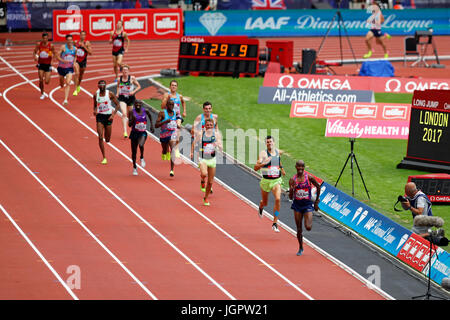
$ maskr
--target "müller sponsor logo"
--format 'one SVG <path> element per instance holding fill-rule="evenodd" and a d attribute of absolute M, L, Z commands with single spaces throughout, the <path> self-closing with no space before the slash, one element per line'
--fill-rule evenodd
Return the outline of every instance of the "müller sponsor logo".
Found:
<path fill-rule="evenodd" d="M 325 104 L 324 107 L 324 116 L 327 117 L 346 117 L 347 115 L 348 105 L 343 104 L 341 105 L 331 105 Z"/>
<path fill-rule="evenodd" d="M 125 21 L 125 28 L 128 30 L 143 30 L 145 26 L 145 21 L 140 19 L 136 17 L 137 18 L 132 18 L 127 21 Z"/>
<path fill-rule="evenodd" d="M 319 108 L 318 104 L 302 103 L 296 103 L 295 106 L 294 110 L 294 114 L 297 116 L 317 116 L 318 108 Z"/>
<path fill-rule="evenodd" d="M 113 18 L 106 18 L 102 17 L 104 18 L 96 19 L 95 18 L 91 21 L 92 29 L 93 30 L 97 31 L 106 30 L 112 30 L 113 22 Z"/>
<path fill-rule="evenodd" d="M 81 22 L 82 17 L 80 16 L 68 16 L 70 17 L 64 16 L 58 16 L 59 20 L 60 18 L 58 26 L 60 31 L 77 31 L 81 30 Z"/>
<path fill-rule="evenodd" d="M 355 105 L 354 108 L 353 116 L 356 118 L 376 118 L 377 108 L 377 106 L 365 105 Z"/>
<path fill-rule="evenodd" d="M 386 119 L 406 119 L 407 113 L 407 107 L 405 106 L 384 106 L 383 109 L 383 117 Z"/>

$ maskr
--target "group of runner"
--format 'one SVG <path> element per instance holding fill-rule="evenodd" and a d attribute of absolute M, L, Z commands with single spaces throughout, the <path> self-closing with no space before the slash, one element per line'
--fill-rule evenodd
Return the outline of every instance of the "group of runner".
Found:
<path fill-rule="evenodd" d="M 87 60 L 88 56 L 93 54 L 91 42 L 86 39 L 86 31 L 81 31 L 78 39 L 75 43 L 73 36 L 69 34 L 65 37 L 65 43 L 57 50 L 49 40 L 49 34 L 45 32 L 42 35 L 42 39 L 36 45 L 33 52 L 33 57 L 37 64 L 39 80 L 39 85 L 41 93 L 40 100 L 45 99 L 46 95 L 44 86 L 50 84 L 51 73 L 53 69 L 52 62 L 56 60 L 58 64 L 56 70 L 59 76 L 59 83 L 61 90 L 64 90 L 64 98 L 63 105 L 68 105 L 68 101 L 70 90 L 70 86 L 73 82 L 76 88 L 73 92 L 73 96 L 77 96 L 81 90 L 81 84 L 87 65 Z M 123 29 L 123 24 L 121 20 L 116 24 L 116 29 L 110 33 L 110 42 L 112 45 L 113 67 L 116 82 L 119 82 L 119 70 L 122 66 L 123 57 L 124 53 L 128 51 L 130 45 L 130 41 L 126 33 Z"/>
<path fill-rule="evenodd" d="M 113 119 L 119 110 L 122 114 L 123 138 L 130 138 L 133 169 L 132 174 L 137 176 L 137 153 L 138 147 L 140 152 L 140 165 L 143 169 L 146 165 L 144 158 L 144 147 L 147 137 L 147 127 L 153 133 L 157 127 L 161 129 L 159 135 L 162 151 L 161 159 L 170 162 L 170 176 L 174 177 L 175 160 L 180 157 L 179 147 L 181 126 L 186 116 L 186 103 L 184 97 L 177 92 L 178 84 L 176 80 L 171 80 L 169 91 L 162 97 L 161 108 L 154 125 L 149 111 L 144 108 L 141 100 L 136 99 L 136 93 L 142 88 L 136 78 L 130 74 L 130 67 L 122 63 L 124 53 L 128 50 L 130 42 L 119 21 L 116 31 L 110 33 L 110 41 L 113 45 L 113 65 L 117 89 L 116 94 L 108 90 L 106 80 L 98 81 L 98 89 L 93 95 L 93 113 L 96 119 L 99 146 L 102 156 L 101 164 L 107 164 L 104 142 L 110 143 Z M 61 89 L 64 89 L 64 104 L 68 105 L 69 88 L 74 74 L 75 85 L 74 96 L 78 95 L 89 55 L 93 54 L 90 42 L 86 40 L 86 33 L 82 32 L 79 39 L 75 44 L 71 35 L 66 35 L 66 42 L 57 53 L 45 32 L 42 36 L 42 41 L 37 44 L 34 51 L 34 57 L 38 63 L 39 85 L 41 92 L 41 99 L 45 98 L 44 84 L 49 84 L 52 68 L 51 64 L 53 59 L 58 60 L 58 71 Z M 191 132 L 193 139 L 191 146 L 190 157 L 194 160 L 194 152 L 197 152 L 198 164 L 200 171 L 200 188 L 203 194 L 203 205 L 210 206 L 209 200 L 216 171 L 216 152 L 223 149 L 222 137 L 218 125 L 218 116 L 212 113 L 212 104 L 208 101 L 203 104 L 203 113 L 196 117 Z M 292 201 L 291 208 L 294 212 L 299 248 L 297 255 L 303 255 L 303 220 L 307 231 L 312 229 L 312 212 L 318 209 L 320 187 L 315 178 L 305 172 L 305 163 L 300 159 L 295 165 L 297 173 L 289 180 L 289 197 Z M 262 177 L 260 182 L 261 198 L 259 205 L 259 215 L 262 219 L 264 209 L 268 204 L 268 197 L 271 192 L 275 199 L 272 226 L 273 232 L 278 232 L 278 218 L 280 210 L 282 176 L 286 175 L 281 162 L 281 153 L 274 145 L 274 137 L 266 136 L 266 149 L 260 153 L 253 170 L 261 171 Z M 314 186 L 318 192 L 313 203 L 312 190 Z M 132 128 L 128 137 L 128 127 Z M 119 69 L 123 73 L 119 77 Z"/>

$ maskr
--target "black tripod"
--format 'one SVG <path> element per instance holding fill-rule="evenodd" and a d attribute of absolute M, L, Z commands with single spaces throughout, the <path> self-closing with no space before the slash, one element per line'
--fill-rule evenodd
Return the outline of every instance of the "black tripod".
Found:
<path fill-rule="evenodd" d="M 437 296 L 432 295 L 431 292 L 431 267 L 432 249 L 432 245 L 433 245 L 431 240 L 429 240 L 430 245 L 428 265 L 428 277 L 427 292 L 423 295 L 412 297 L 412 299 L 424 298 L 422 299 L 425 300 L 430 300 L 430 297 L 432 297 L 437 299 L 446 300 L 445 298 Z M 438 258 L 437 255 L 437 251 L 436 254 L 436 259 Z"/>
<path fill-rule="evenodd" d="M 318 50 L 317 53 L 317 57 L 318 57 L 321 50 L 325 41 L 327 38 L 331 30 L 334 25 L 335 20 L 337 19 L 338 23 L 339 35 L 340 53 L 341 61 L 341 66 L 343 63 L 343 57 L 342 36 L 342 32 L 341 27 L 345 31 L 345 35 L 352 53 L 354 61 L 354 63 L 358 65 L 348 34 L 347 30 L 344 24 L 344 21 L 342 15 L 340 11 L 341 2 L 342 1 L 338 0 L 338 7 L 336 12 L 325 35 L 322 40 Z"/>
<path fill-rule="evenodd" d="M 352 185 L 352 195 L 354 198 L 354 167 L 353 163 L 355 162 L 360 175 L 362 181 L 366 192 L 369 199 L 370 199 L 369 193 L 365 184 L 360 168 L 356 159 L 356 156 L 353 151 L 354 149 L 355 138 L 350 138 L 351 152 L 350 152 L 344 165 L 336 182 L 335 187 L 336 187 L 348 162 L 350 158 L 351 160 L 351 165 Z"/>

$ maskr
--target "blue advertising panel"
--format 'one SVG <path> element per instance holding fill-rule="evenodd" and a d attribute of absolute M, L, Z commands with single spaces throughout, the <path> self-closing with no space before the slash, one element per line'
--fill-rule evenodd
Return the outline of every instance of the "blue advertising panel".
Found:
<path fill-rule="evenodd" d="M 344 193 L 328 183 L 324 182 L 321 187 L 320 201 L 319 208 L 326 213 L 363 236 L 367 239 L 376 244 L 388 252 L 396 256 L 409 237 L 411 233 L 408 229 L 396 223 L 370 207 L 363 203 Z"/>
<path fill-rule="evenodd" d="M 329 31 L 330 36 L 339 36 L 339 20 L 335 10 L 255 10 L 249 11 L 245 10 L 228 10 L 224 11 L 185 11 L 185 36 L 221 36 L 246 35 L 251 37 L 300 36 L 323 36 Z M 392 35 L 413 35 L 416 30 L 426 30 L 432 27 L 434 35 L 450 35 L 450 26 L 448 22 L 450 17 L 450 10 L 428 9 L 418 9 L 416 10 L 384 10 L 385 21 L 383 25 L 382 30 Z M 366 10 L 340 10 L 343 19 L 342 34 L 346 33 L 350 36 L 364 36 L 370 28 L 366 21 L 370 15 Z"/>
<path fill-rule="evenodd" d="M 363 203 L 339 190 L 324 181 L 321 185 L 321 189 L 319 209 L 324 212 L 388 252 L 407 264 L 428 276 L 429 268 L 429 257 L 428 253 L 429 242 L 400 225 Z M 450 277 L 450 254 L 439 247 L 433 254 L 431 261 L 431 279 L 440 285 L 443 278 Z"/>
<path fill-rule="evenodd" d="M 432 266 L 431 269 L 431 279 L 440 284 L 444 278 L 450 278 L 450 254 L 446 251 L 440 248 L 439 248 L 434 255 L 431 261 Z M 428 275 L 428 267 L 422 272 L 426 275 Z"/>

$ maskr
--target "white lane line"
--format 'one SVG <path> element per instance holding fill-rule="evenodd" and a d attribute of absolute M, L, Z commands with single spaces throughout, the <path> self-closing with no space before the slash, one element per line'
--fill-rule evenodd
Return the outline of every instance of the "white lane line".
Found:
<path fill-rule="evenodd" d="M 28 172 L 58 203 L 58 204 L 62 206 L 64 210 L 68 212 L 73 219 L 76 220 L 79 225 L 104 249 L 119 265 L 152 299 L 157 300 L 156 296 L 148 289 L 144 286 L 142 282 L 119 260 L 84 224 L 47 186 L 35 175 L 33 171 L 29 169 L 13 151 L 0 139 L 0 143 Z M 7 90 L 4 93 L 5 98 L 9 104 L 15 108 L 6 96 Z"/>
<path fill-rule="evenodd" d="M 22 230 L 6 210 L 0 203 L 0 208 L 1 210 L 17 230 L 20 234 L 35 252 L 48 268 L 57 279 L 60 284 L 61 284 L 74 300 L 79 300 L 79 299 L 69 287 L 66 282 L 62 279 L 56 271 L 51 265 L 48 261 L 39 250 Z M 1 145 L 3 143 L 0 138 Z"/>
<path fill-rule="evenodd" d="M 147 221 L 127 203 L 116 194 L 73 156 L 59 144 L 49 135 L 17 107 L 6 97 L 9 90 L 26 83 L 27 82 L 22 82 L 11 87 L 4 91 L 4 96 L 5 100 L 22 116 L 49 140 L 71 159 L 90 176 L 106 190 L 123 205 L 145 224 L 179 254 L 196 269 L 232 300 L 237 300 L 227 291 L 216 281 L 183 252 Z M 152 296 L 156 301 L 156 297 L 147 289 L 147 290 Z M 71 211 L 68 211 L 74 218 L 76 217 Z M 132 276 L 134 280 L 140 283 L 136 277 Z M 131 275 L 133 274 L 126 269 L 128 274 Z M 79 219 L 76 220 L 84 227 Z M 57 88 L 52 91 L 51 96 Z M 64 205 L 64 209 L 69 209 Z M 95 239 L 102 243 L 96 237 Z M 88 232 L 95 237 L 90 231 Z M 62 201 L 60 204 L 63 205 Z M 55 101 L 56 104 L 59 104 Z"/>
<path fill-rule="evenodd" d="M 236 239 L 189 203 L 146 170 L 138 165 L 142 171 L 150 177 L 161 186 L 186 205 L 203 218 L 236 244 L 243 249 L 261 263 L 291 286 L 297 291 L 310 300 L 315 300 L 308 294 L 264 260 Z M 40 131 L 81 167 L 106 189 L 109 190 L 107 186 L 105 185 L 86 168 L 80 163 L 54 140 L 49 136 L 20 110 L 15 109 L 20 113 Z M 96 136 L 98 137 L 98 134 L 91 128 L 59 103 L 53 98 L 53 93 L 59 88 L 57 87 L 50 92 L 50 98 L 57 106 L 78 122 Z M 136 212 L 118 197 L 116 198 L 126 206 L 148 226 L 156 232 L 160 233 Z M 132 162 L 132 160 L 120 150 L 111 143 L 108 145 L 130 162 Z M 30 81 L 27 78 L 16 71 L 34 87 L 38 90 L 40 89 Z M 84 91 L 90 96 L 92 97 L 92 94 L 85 90 Z M 222 288 L 222 289 L 227 295 L 231 296 L 231 295 Z M 198 266 L 192 262 L 196 269 Z M 221 287 L 217 282 L 216 286 Z M 109 192 L 116 196 L 112 191 Z"/>

